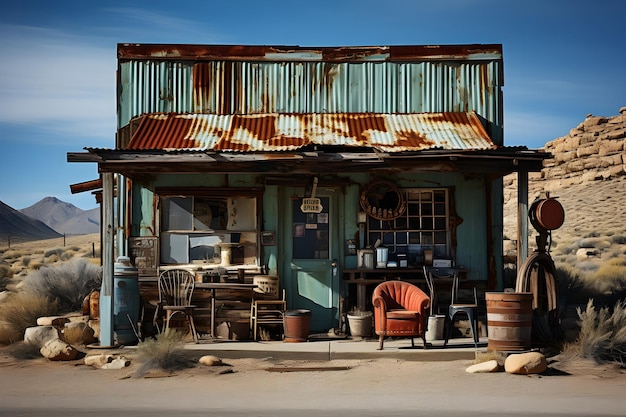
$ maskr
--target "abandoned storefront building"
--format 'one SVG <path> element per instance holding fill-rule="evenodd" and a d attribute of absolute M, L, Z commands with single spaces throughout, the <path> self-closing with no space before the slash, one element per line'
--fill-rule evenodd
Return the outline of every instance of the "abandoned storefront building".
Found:
<path fill-rule="evenodd" d="M 520 195 L 526 197 L 527 173 L 540 171 L 549 153 L 504 145 L 503 120 L 503 62 L 501 45 L 469 45 L 336 47 L 119 44 L 117 50 L 117 135 L 113 149 L 89 148 L 68 154 L 68 162 L 97 162 L 102 206 L 104 280 L 112 281 L 114 258 L 127 255 L 138 269 L 142 298 L 153 289 L 160 271 L 182 267 L 192 272 L 199 286 L 217 281 L 250 284 L 259 276 L 284 295 L 287 310 L 310 310 L 310 332 L 324 332 L 342 327 L 345 313 L 356 308 L 371 310 L 370 294 L 375 283 L 397 278 L 424 286 L 422 267 L 427 264 L 462 266 L 462 285 L 470 284 L 484 290 L 502 290 L 503 176 L 517 172 Z M 214 291 L 208 297 L 219 306 L 200 313 L 196 324 L 200 332 L 212 332 L 223 322 L 248 323 L 250 307 L 233 308 Z M 522 247 L 528 233 L 520 231 Z"/>

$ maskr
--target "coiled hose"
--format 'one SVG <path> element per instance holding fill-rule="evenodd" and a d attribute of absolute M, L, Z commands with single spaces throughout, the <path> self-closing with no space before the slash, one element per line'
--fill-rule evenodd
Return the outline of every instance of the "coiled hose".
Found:
<path fill-rule="evenodd" d="M 536 250 L 532 255 L 528 257 L 518 272 L 516 283 L 516 292 L 529 292 L 533 293 L 532 312 L 532 333 L 533 345 L 549 346 L 558 343 L 561 339 L 561 335 L 558 300 L 558 289 L 556 279 L 556 269 L 552 259 L 548 253 Z"/>

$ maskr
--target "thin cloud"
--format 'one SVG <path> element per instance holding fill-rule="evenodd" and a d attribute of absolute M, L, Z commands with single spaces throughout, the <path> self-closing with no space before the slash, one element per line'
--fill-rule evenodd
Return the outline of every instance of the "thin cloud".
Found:
<path fill-rule="evenodd" d="M 10 65 L 0 66 L 0 123 L 36 125 L 45 130 L 59 131 L 65 123 L 71 123 L 72 128 L 66 128 L 63 134 L 84 137 L 110 137 L 115 128 L 115 65 L 116 60 L 114 46 L 108 48 L 86 45 L 80 38 L 57 30 L 24 26 L 0 25 L 0 34 L 5 40 L 0 47 L 0 55 L 11 57 Z M 103 129 L 108 122 L 113 123 L 107 131 Z"/>

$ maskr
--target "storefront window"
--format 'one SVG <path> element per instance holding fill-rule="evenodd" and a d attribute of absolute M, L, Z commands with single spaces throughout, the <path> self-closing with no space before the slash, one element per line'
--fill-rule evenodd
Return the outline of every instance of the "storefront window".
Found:
<path fill-rule="evenodd" d="M 450 246 L 450 217 L 448 189 L 401 189 L 406 202 L 406 209 L 400 217 L 392 220 L 380 220 L 368 216 L 367 231 L 368 240 L 367 245 L 374 245 L 378 239 L 385 246 L 389 247 L 390 253 L 401 254 L 407 254 L 410 263 L 420 265 L 423 261 L 424 250 L 432 250 L 435 258 L 448 258 L 452 252 Z"/>
<path fill-rule="evenodd" d="M 183 196 L 161 197 L 160 211 L 161 215 L 161 264 L 172 264 L 204 263 L 224 266 L 257 264 L 258 233 L 257 220 L 257 198 L 250 196 L 215 197 L 211 196 L 191 195 Z M 223 256 L 225 250 L 230 256 Z"/>

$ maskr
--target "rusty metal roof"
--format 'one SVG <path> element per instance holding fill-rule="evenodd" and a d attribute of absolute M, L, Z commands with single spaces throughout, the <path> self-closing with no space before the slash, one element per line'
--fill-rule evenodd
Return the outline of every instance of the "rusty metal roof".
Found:
<path fill-rule="evenodd" d="M 456 150 L 484 150 L 497 148 L 487 133 L 476 112 L 445 112 L 440 113 L 388 114 L 366 113 L 298 114 L 264 114 L 242 115 L 155 113 L 143 115 L 137 129 L 133 134 L 126 149 L 131 150 L 201 150 L 227 152 L 262 152 L 295 151 L 312 145 L 351 148 L 368 148 L 383 152 L 393 153 L 433 149 Z"/>

